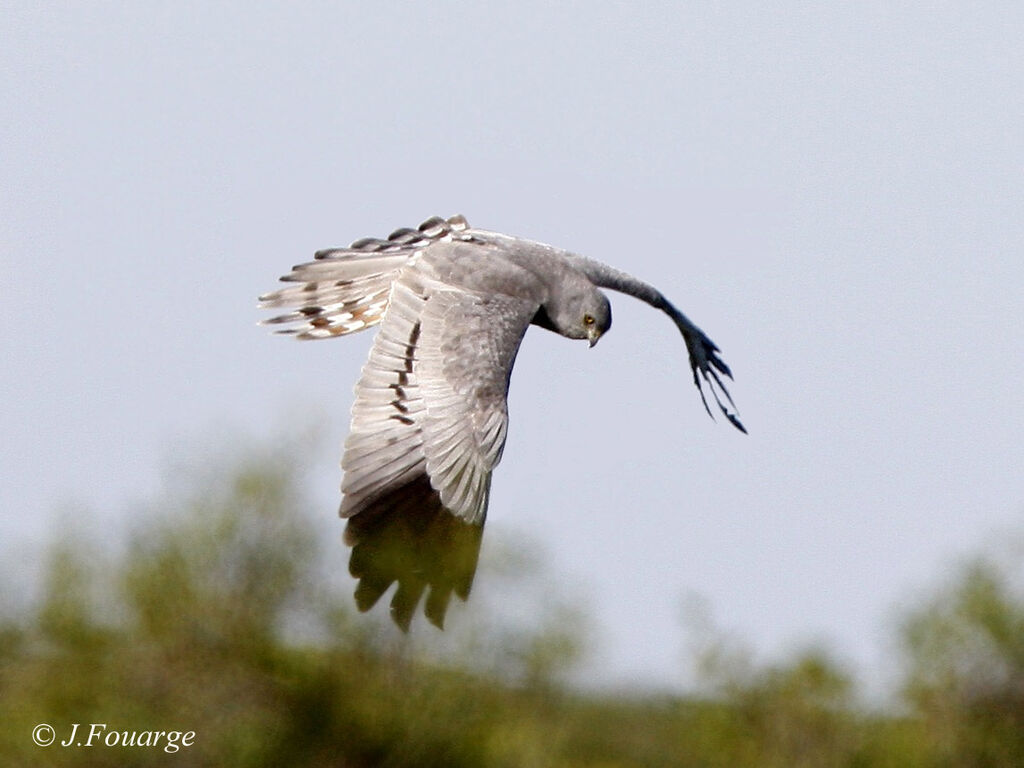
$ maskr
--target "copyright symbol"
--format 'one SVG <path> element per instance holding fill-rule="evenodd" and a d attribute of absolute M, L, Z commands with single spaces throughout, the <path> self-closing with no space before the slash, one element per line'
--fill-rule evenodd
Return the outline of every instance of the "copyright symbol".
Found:
<path fill-rule="evenodd" d="M 32 740 L 39 746 L 49 746 L 55 740 L 55 730 L 49 725 L 44 723 L 36 726 L 32 732 Z"/>

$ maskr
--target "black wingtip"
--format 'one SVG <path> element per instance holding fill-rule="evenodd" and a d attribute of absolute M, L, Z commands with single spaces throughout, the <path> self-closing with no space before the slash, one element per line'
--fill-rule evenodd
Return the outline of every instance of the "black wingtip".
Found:
<path fill-rule="evenodd" d="M 426 585 L 421 579 L 408 578 L 399 581 L 399 586 L 392 600 L 390 607 L 391 616 L 396 625 L 401 629 L 403 633 L 408 633 L 411 622 L 417 606 L 425 589 Z"/>
<path fill-rule="evenodd" d="M 726 417 L 734 427 L 744 434 L 748 434 L 747 430 L 737 417 L 733 414 L 728 414 L 727 412 Z"/>
<path fill-rule="evenodd" d="M 689 323 L 686 327 L 680 326 L 687 343 L 694 383 L 699 393 L 706 412 L 714 421 L 714 415 L 709 405 L 704 389 L 706 383 L 719 409 L 729 422 L 742 433 L 749 434 L 735 412 L 736 406 L 727 387 L 723 381 L 722 376 L 733 379 L 732 372 L 728 366 L 720 357 L 718 348 L 711 340 L 693 325 Z M 720 390 L 729 407 L 726 406 L 719 394 Z"/>
<path fill-rule="evenodd" d="M 431 624 L 440 629 L 444 628 L 445 616 L 453 593 L 463 599 L 467 597 L 476 570 L 483 526 L 464 522 L 447 511 L 424 475 L 380 497 L 348 517 L 344 542 L 353 547 L 349 565 L 350 573 L 360 581 L 355 592 L 357 607 L 363 612 L 372 607 L 393 583 L 399 583 L 390 607 L 391 618 L 403 632 L 407 632 L 424 594 L 428 590 L 424 612 Z"/>
<path fill-rule="evenodd" d="M 409 634 L 413 611 L 411 610 L 405 610 L 396 608 L 393 604 L 390 611 L 393 622 L 404 634 Z"/>
<path fill-rule="evenodd" d="M 445 618 L 452 594 L 452 592 L 441 589 L 431 589 L 426 601 L 424 612 L 429 621 L 438 629 L 443 630 Z M 463 595 L 459 595 L 464 599 Z"/>

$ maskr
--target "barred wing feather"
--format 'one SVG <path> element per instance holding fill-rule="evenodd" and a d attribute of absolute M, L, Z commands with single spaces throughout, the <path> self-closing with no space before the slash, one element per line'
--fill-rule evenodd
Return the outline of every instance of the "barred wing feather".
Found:
<path fill-rule="evenodd" d="M 522 338 L 538 306 L 533 301 L 463 291 L 438 283 L 411 267 L 403 271 L 391 290 L 389 307 L 356 390 L 350 435 L 345 444 L 342 516 L 348 518 L 346 540 L 354 547 L 349 571 L 360 580 L 355 595 L 360 609 L 368 610 L 396 580 L 399 586 L 390 606 L 397 624 L 406 628 L 424 591 L 429 588 L 425 612 L 440 627 L 452 592 L 466 598 L 472 583 L 489 494 L 491 473 L 500 458 L 507 428 L 506 396 L 510 372 Z"/>

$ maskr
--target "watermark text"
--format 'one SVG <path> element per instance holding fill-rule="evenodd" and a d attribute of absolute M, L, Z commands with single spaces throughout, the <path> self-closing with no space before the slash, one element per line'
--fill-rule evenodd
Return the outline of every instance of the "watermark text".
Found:
<path fill-rule="evenodd" d="M 38 745 L 44 747 L 57 743 L 62 747 L 158 748 L 167 753 L 176 753 L 182 748 L 189 748 L 194 742 L 197 732 L 176 730 L 128 730 L 112 728 L 106 723 L 71 723 L 65 739 L 59 739 L 56 730 L 49 724 L 41 723 L 32 730 L 32 739 Z"/>

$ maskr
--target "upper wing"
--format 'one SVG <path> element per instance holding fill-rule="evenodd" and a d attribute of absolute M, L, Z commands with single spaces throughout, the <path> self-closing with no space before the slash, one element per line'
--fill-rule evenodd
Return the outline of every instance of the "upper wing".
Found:
<path fill-rule="evenodd" d="M 629 294 L 668 314 L 682 334 L 687 347 L 693 379 L 708 415 L 714 417 L 709 407 L 704 388 L 706 384 L 720 410 L 733 426 L 742 432 L 747 433 L 736 412 L 735 405 L 721 376 L 732 379 L 732 373 L 720 356 L 720 350 L 710 338 L 654 287 L 624 272 L 592 259 L 574 254 L 565 254 L 566 259 L 585 274 L 596 285 Z"/>
<path fill-rule="evenodd" d="M 278 331 L 284 334 L 294 334 L 301 339 L 328 338 L 361 330 L 380 322 L 387 308 L 390 288 L 399 271 L 431 245 L 459 238 L 469 227 L 464 217 L 457 215 L 445 220 L 437 216 L 427 220 L 416 229 L 405 228 L 394 231 L 387 239 L 365 238 L 353 242 L 349 247 L 320 250 L 315 255 L 315 261 L 298 265 L 281 281 L 299 284 L 265 294 L 260 297 L 260 308 L 291 310 L 262 322 L 266 324 L 293 324 Z"/>
<path fill-rule="evenodd" d="M 345 539 L 354 547 L 349 569 L 360 581 L 356 594 L 360 609 L 370 608 L 394 580 L 400 582 L 391 611 L 398 625 L 406 627 L 425 588 L 431 588 L 425 613 L 440 626 L 452 590 L 465 599 L 471 585 L 488 501 L 491 472 L 500 458 L 507 427 L 506 393 L 511 369 L 522 338 L 538 307 L 535 301 L 504 295 L 465 291 L 434 280 L 415 268 L 409 268 L 394 282 L 387 313 L 357 387 L 350 434 L 345 446 L 342 516 L 349 518 Z"/>

